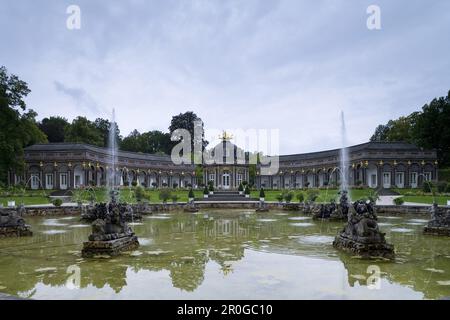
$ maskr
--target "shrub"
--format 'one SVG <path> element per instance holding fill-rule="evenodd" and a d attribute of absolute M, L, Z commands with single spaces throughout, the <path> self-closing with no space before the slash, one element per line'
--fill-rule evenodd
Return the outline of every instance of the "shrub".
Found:
<path fill-rule="evenodd" d="M 178 199 L 178 195 L 177 194 L 173 194 L 172 196 L 171 194 L 171 198 L 174 204 L 175 203 L 176 203 Z"/>
<path fill-rule="evenodd" d="M 129 182 L 128 181 L 124 181 L 123 185 L 125 186 L 129 186 Z"/>
<path fill-rule="evenodd" d="M 243 190 L 244 192 L 243 184 L 241 184 L 243 183 L 239 184 L 238 191 L 242 192 Z"/>
<path fill-rule="evenodd" d="M 62 205 L 63 201 L 61 199 L 57 198 L 52 201 L 52 202 L 54 206 L 59 207 Z"/>
<path fill-rule="evenodd" d="M 329 182 L 328 181 L 324 181 L 323 183 L 323 187 L 324 185 L 325 187 L 329 185 Z"/>
<path fill-rule="evenodd" d="M 138 186 L 137 185 L 137 181 L 135 180 L 136 181 L 132 181 L 131 185 L 134 187 Z"/>
<path fill-rule="evenodd" d="M 362 185 L 362 181 L 360 180 L 356 180 L 355 185 L 357 186 L 361 186 Z"/>
<path fill-rule="evenodd" d="M 393 202 L 394 202 L 395 205 L 400 205 L 404 204 L 404 200 L 403 197 L 397 197 L 399 198 L 394 198 Z"/>
<path fill-rule="evenodd" d="M 192 184 L 190 183 L 188 183 L 187 186 L 188 188 L 192 188 Z"/>
<path fill-rule="evenodd" d="M 248 182 L 247 181 L 243 181 L 242 183 L 244 187 L 248 185 Z"/>
<path fill-rule="evenodd" d="M 205 185 L 203 192 L 204 195 L 208 195 L 209 194 L 209 190 L 207 186 Z"/>
<path fill-rule="evenodd" d="M 304 198 L 304 194 L 303 192 L 299 192 L 296 196 L 297 200 L 301 203 L 304 202 L 305 196 Z"/>
<path fill-rule="evenodd" d="M 171 191 L 168 189 L 164 189 L 159 192 L 159 199 L 162 200 L 163 203 L 166 203 L 169 198 L 171 198 Z"/>
<path fill-rule="evenodd" d="M 174 182 L 176 183 L 173 183 L 173 187 L 175 190 L 178 186 L 178 183 Z"/>
<path fill-rule="evenodd" d="M 314 189 L 308 189 L 307 192 L 307 199 L 310 201 L 315 202 L 319 195 L 319 191 Z"/>
<path fill-rule="evenodd" d="M 422 188 L 425 193 L 429 193 L 432 192 L 433 185 L 432 182 L 428 181 L 423 181 L 423 184 Z"/>
<path fill-rule="evenodd" d="M 209 187 L 209 191 L 212 192 L 214 191 L 214 187 L 213 184 L 210 184 Z"/>
<path fill-rule="evenodd" d="M 192 187 L 189 191 L 188 196 L 188 198 L 194 198 L 195 197 Z"/>
<path fill-rule="evenodd" d="M 259 197 L 261 198 L 265 198 L 265 193 L 264 188 L 261 188 L 260 190 Z"/>
<path fill-rule="evenodd" d="M 292 192 L 287 192 L 284 196 L 285 201 L 288 203 L 290 203 L 293 198 L 293 196 L 294 196 Z"/>
<path fill-rule="evenodd" d="M 157 187 L 157 183 L 156 182 L 152 182 L 151 186 L 152 185 L 155 189 Z"/>
<path fill-rule="evenodd" d="M 437 184 L 437 189 L 439 193 L 442 193 L 446 192 L 447 188 L 447 182 L 442 181 Z"/>
<path fill-rule="evenodd" d="M 276 198 L 277 199 L 279 203 L 281 203 L 284 197 L 283 194 L 281 194 L 281 193 L 277 195 Z"/>
<path fill-rule="evenodd" d="M 144 189 L 140 186 L 138 186 L 137 188 L 136 186 L 135 193 L 135 197 L 137 201 L 137 202 L 141 202 L 144 197 L 145 197 L 145 193 Z"/>
<path fill-rule="evenodd" d="M 308 188 L 310 184 L 311 183 L 307 181 L 305 184 L 305 187 Z"/>
<path fill-rule="evenodd" d="M 250 195 L 250 189 L 247 185 L 244 192 L 245 194 L 246 195 Z"/>
<path fill-rule="evenodd" d="M 168 184 L 164 182 L 165 183 L 162 183 L 163 188 L 164 187 L 167 187 L 168 185 Z"/>

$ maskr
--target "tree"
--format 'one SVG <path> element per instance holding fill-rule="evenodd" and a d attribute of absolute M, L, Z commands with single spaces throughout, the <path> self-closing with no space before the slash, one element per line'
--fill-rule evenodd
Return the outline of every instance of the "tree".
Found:
<path fill-rule="evenodd" d="M 103 146 L 105 147 L 109 146 L 110 141 L 109 140 L 109 133 L 111 129 L 111 123 L 109 120 L 101 118 L 97 118 L 94 122 L 94 124 L 97 129 L 101 134 L 101 135 L 103 142 Z M 120 131 L 117 123 L 115 123 L 116 133 L 115 132 L 116 138 L 116 140 L 119 146 L 121 140 Z"/>
<path fill-rule="evenodd" d="M 376 129 L 370 141 L 402 141 L 409 142 L 426 149 L 436 149 L 440 164 L 445 167 L 450 165 L 450 126 L 448 125 L 450 122 L 450 90 L 446 97 L 435 98 L 428 104 L 423 107 L 421 112 L 414 112 L 407 116 L 395 120 L 391 120 L 385 125 L 379 125 Z"/>
<path fill-rule="evenodd" d="M 204 123 L 193 111 L 189 111 L 172 117 L 171 123 L 169 129 L 171 135 L 178 129 L 184 129 L 190 132 L 191 138 L 191 148 L 192 152 L 194 151 L 196 146 L 204 150 L 209 143 L 204 139 Z M 174 135 L 174 141 L 181 141 L 182 137 Z M 201 133 L 200 137 L 195 137 L 194 132 L 197 131 Z"/>
<path fill-rule="evenodd" d="M 49 142 L 53 143 L 64 142 L 65 138 L 65 129 L 69 124 L 66 118 L 60 117 L 59 116 L 53 117 L 48 118 L 44 118 L 38 125 L 40 130 L 45 133 Z"/>
<path fill-rule="evenodd" d="M 0 182 L 7 183 L 7 171 L 12 170 L 19 173 L 23 172 L 24 167 L 23 152 L 23 148 L 35 143 L 42 143 L 47 141 L 45 134 L 39 129 L 35 120 L 36 114 L 32 109 L 25 113 L 26 105 L 24 99 L 30 92 L 27 83 L 21 80 L 15 75 L 9 75 L 6 68 L 3 65 L 0 69 Z"/>
<path fill-rule="evenodd" d="M 80 116 L 74 119 L 70 125 L 66 127 L 65 134 L 65 142 L 84 143 L 102 147 L 104 146 L 104 142 L 102 134 L 93 122 L 84 117 Z"/>
<path fill-rule="evenodd" d="M 174 142 L 171 141 L 169 133 L 164 133 L 160 131 L 156 130 L 143 133 L 141 134 L 139 131 L 135 130 L 122 140 L 121 145 L 121 149 L 125 151 L 139 152 L 155 154 L 161 153 L 162 154 L 170 154 Z"/>
<path fill-rule="evenodd" d="M 450 90 L 446 97 L 441 97 L 433 100 L 422 108 L 422 111 L 417 118 L 413 130 L 413 137 L 418 146 L 428 149 L 433 148 L 437 150 L 439 160 L 442 165 L 446 166 L 450 165 L 450 96 Z"/>

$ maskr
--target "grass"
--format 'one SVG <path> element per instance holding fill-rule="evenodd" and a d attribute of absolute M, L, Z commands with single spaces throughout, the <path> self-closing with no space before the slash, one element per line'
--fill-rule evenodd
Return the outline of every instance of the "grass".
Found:
<path fill-rule="evenodd" d="M 6 206 L 8 201 L 12 200 L 19 204 L 23 203 L 26 205 L 49 204 L 50 200 L 46 195 L 50 194 L 50 191 L 35 191 L 27 190 L 24 196 L 12 193 L 9 197 L 3 193 L 0 197 L 0 203 Z M 405 202 L 432 204 L 434 197 L 430 194 L 424 194 L 421 189 L 396 189 L 399 193 L 403 195 Z M 81 198 L 83 202 L 88 202 L 95 193 L 95 202 L 105 202 L 107 199 L 107 191 L 104 187 L 93 191 L 85 190 L 81 192 Z M 316 202 L 327 202 L 333 199 L 339 200 L 338 189 L 319 189 L 319 195 Z M 120 190 L 120 200 L 124 202 L 135 203 L 137 202 L 135 198 L 133 189 L 124 188 Z M 350 195 L 353 200 L 367 197 L 372 189 L 350 189 Z M 159 194 L 159 190 L 152 190 L 145 190 L 149 203 L 160 203 Z M 184 189 L 172 190 L 172 194 L 177 194 L 179 203 L 188 201 L 188 190 Z M 265 190 L 265 201 L 279 201 L 275 198 L 283 191 L 279 190 Z M 435 198 L 438 204 L 446 206 L 447 200 L 450 200 L 450 195 L 437 195 Z M 292 202 L 299 202 L 295 196 L 302 191 L 306 199 L 307 195 L 307 191 L 303 190 L 293 190 L 294 194 Z M 202 190 L 196 190 L 194 193 L 196 198 L 202 198 L 203 194 Z M 250 197 L 259 198 L 259 190 L 253 190 Z M 168 199 L 168 202 L 172 202 L 172 199 Z"/>
<path fill-rule="evenodd" d="M 49 199 L 47 197 L 39 196 L 35 196 L 29 197 L 31 196 L 21 197 L 14 196 L 12 197 L 0 197 L 0 203 L 5 207 L 7 206 L 7 202 L 10 201 L 15 201 L 16 205 L 22 204 L 27 205 L 31 205 L 46 204 L 50 203 Z"/>
<path fill-rule="evenodd" d="M 328 202 L 332 199 L 339 200 L 339 189 L 318 189 L 319 195 L 316 202 Z M 356 199 L 365 198 L 370 194 L 371 190 L 369 189 L 354 189 L 349 191 L 352 199 Z M 265 201 L 278 201 L 276 198 L 283 190 L 265 190 Z M 298 202 L 296 195 L 301 192 L 303 193 L 306 200 L 307 194 L 307 190 L 291 190 L 295 193 L 292 202 Z M 251 191 L 251 197 L 259 198 L 259 191 Z"/>
<path fill-rule="evenodd" d="M 428 204 L 432 204 L 433 202 L 433 197 L 430 195 L 427 195 L 423 196 L 404 196 L 403 198 L 405 202 L 421 203 Z M 439 205 L 445 205 L 447 204 L 447 200 L 450 200 L 450 196 L 437 196 L 436 195 L 435 200 Z"/>

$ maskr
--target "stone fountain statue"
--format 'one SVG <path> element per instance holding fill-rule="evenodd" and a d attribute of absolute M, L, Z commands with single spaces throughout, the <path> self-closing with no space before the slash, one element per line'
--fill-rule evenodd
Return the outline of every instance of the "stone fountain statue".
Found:
<path fill-rule="evenodd" d="M 431 219 L 428 224 L 424 229 L 424 234 L 433 235 L 450 236 L 450 209 L 440 208 L 438 207 L 437 203 L 433 203 L 430 209 Z"/>
<path fill-rule="evenodd" d="M 25 220 L 21 217 L 24 210 L 24 207 L 20 207 L 16 210 L 6 209 L 0 209 L 0 237 L 28 236 L 32 235 L 30 228 L 25 222 Z"/>
<path fill-rule="evenodd" d="M 24 211 L 24 207 L 20 206 L 17 210 L 0 209 L 0 237 L 13 237 L 28 236 L 32 236 L 32 232 L 29 226 L 25 224 L 25 220 L 21 217 Z"/>
<path fill-rule="evenodd" d="M 82 220 L 89 221 L 94 221 L 98 219 L 105 219 L 107 212 L 112 211 L 113 207 L 112 201 L 109 203 L 101 203 L 94 205 L 88 206 L 81 216 Z M 138 212 L 135 212 L 130 204 L 122 203 L 117 202 L 117 193 L 114 196 L 114 207 L 118 209 L 125 220 L 126 221 L 131 222 L 137 220 L 141 220 L 142 218 L 141 211 L 143 210 L 138 210 Z"/>
<path fill-rule="evenodd" d="M 89 237 L 89 241 L 84 243 L 82 251 L 82 257 L 93 257 L 99 255 L 105 255 L 112 256 L 120 254 L 123 251 L 132 250 L 138 247 L 139 243 L 137 238 L 130 227 L 127 224 L 123 208 L 117 202 L 117 191 L 110 191 L 111 201 L 107 204 L 101 204 L 97 205 L 98 211 L 97 219 L 92 224 L 92 233 Z"/>
<path fill-rule="evenodd" d="M 362 256 L 363 258 L 380 257 L 388 259 L 394 259 L 394 247 L 386 242 L 384 233 L 380 232 L 377 221 L 377 217 L 374 210 L 374 203 L 369 201 L 365 202 L 360 200 L 355 202 L 353 206 L 349 206 L 349 208 L 347 224 L 339 235 L 334 238 L 333 245 L 336 248 Z"/>
<path fill-rule="evenodd" d="M 343 221 L 347 220 L 349 208 L 348 200 L 347 191 L 342 191 L 338 206 L 334 200 L 327 204 L 322 204 L 313 209 L 313 219 L 328 219 L 334 221 Z"/>

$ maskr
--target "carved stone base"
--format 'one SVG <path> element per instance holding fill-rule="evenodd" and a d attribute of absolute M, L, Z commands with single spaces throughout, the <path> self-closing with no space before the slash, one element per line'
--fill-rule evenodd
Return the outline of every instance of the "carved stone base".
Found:
<path fill-rule="evenodd" d="M 333 242 L 333 247 L 345 251 L 349 252 L 353 254 L 358 255 L 365 259 L 374 258 L 379 257 L 387 259 L 394 259 L 395 255 L 393 245 L 382 242 L 378 242 L 372 243 L 368 241 L 364 241 L 364 239 L 359 239 L 362 241 L 356 241 L 352 239 L 346 237 L 342 235 L 338 235 Z"/>
<path fill-rule="evenodd" d="M 0 238 L 7 237 L 15 237 L 32 236 L 33 234 L 29 226 L 23 226 L 13 227 L 9 226 L 11 227 L 0 227 Z"/>
<path fill-rule="evenodd" d="M 423 232 L 426 235 L 449 236 L 450 236 L 450 227 L 448 226 L 437 227 L 433 227 L 425 226 Z"/>
<path fill-rule="evenodd" d="M 134 235 L 127 236 L 112 240 L 100 241 L 92 241 L 84 242 L 82 252 L 82 257 L 94 257 L 99 255 L 103 255 L 114 256 L 119 255 L 121 252 L 126 251 L 133 250 L 139 247 L 139 243 L 137 237 Z"/>

